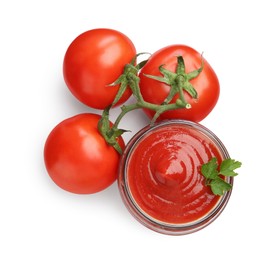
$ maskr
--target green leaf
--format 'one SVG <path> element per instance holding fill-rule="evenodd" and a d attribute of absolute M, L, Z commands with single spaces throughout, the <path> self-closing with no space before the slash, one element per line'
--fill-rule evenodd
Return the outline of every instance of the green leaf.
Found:
<path fill-rule="evenodd" d="M 242 163 L 229 158 L 230 159 L 226 159 L 221 163 L 220 170 L 220 174 L 226 176 L 236 176 L 238 175 L 234 170 L 240 167 L 241 167 Z"/>
<path fill-rule="evenodd" d="M 232 159 L 227 159 L 223 160 L 220 166 L 218 165 L 217 158 L 213 157 L 210 161 L 206 163 L 201 166 L 201 172 L 204 177 L 205 177 L 206 181 L 205 180 L 206 185 L 209 185 L 212 191 L 215 195 L 219 195 L 222 196 L 225 192 L 230 190 L 233 186 L 222 178 L 218 176 L 220 175 L 226 176 L 230 176 L 232 177 L 237 175 L 238 174 L 233 171 L 236 169 L 240 167 L 241 163 Z M 218 171 L 218 168 L 220 168 L 220 171 Z"/>
<path fill-rule="evenodd" d="M 230 170 L 226 170 L 224 171 L 219 173 L 220 175 L 233 177 L 239 175 L 235 172 Z"/>
<path fill-rule="evenodd" d="M 222 196 L 225 192 L 230 190 L 232 187 L 233 186 L 222 179 L 221 178 L 217 178 L 213 180 L 212 180 L 210 184 L 212 192 L 216 195 Z"/>
<path fill-rule="evenodd" d="M 217 163 L 217 159 L 215 157 L 213 158 L 207 163 L 202 165 L 201 170 L 202 173 L 206 179 L 215 179 L 217 177 L 218 173 L 217 169 L 218 165 Z"/>

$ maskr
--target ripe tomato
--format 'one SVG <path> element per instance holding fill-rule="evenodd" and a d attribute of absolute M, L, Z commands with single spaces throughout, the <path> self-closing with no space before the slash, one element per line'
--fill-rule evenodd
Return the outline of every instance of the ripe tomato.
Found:
<path fill-rule="evenodd" d="M 120 32 L 110 29 L 101 29 L 103 28 L 86 31 L 75 38 L 66 51 L 63 64 L 63 73 L 65 82 L 70 90 L 76 98 L 88 106 L 97 109 L 104 109 L 112 103 L 119 88 L 119 86 L 107 86 L 114 82 L 122 73 L 126 64 L 130 63 L 136 54 L 136 50 L 135 47 L 129 38 Z M 132 94 L 130 89 L 128 89 L 116 105 L 119 105 L 126 101 Z"/>
<path fill-rule="evenodd" d="M 44 158 L 47 171 L 50 176 L 55 183 L 62 188 L 68 191 L 79 194 L 89 194 L 101 191 L 113 183 L 116 179 L 119 160 L 120 156 L 113 147 L 108 145 L 100 134 L 97 128 L 98 121 L 101 117 L 99 115 L 84 113 L 67 119 L 58 124 L 50 133 L 46 141 L 44 149 Z M 119 141 L 121 148 L 124 148 L 124 141 L 120 136 Z"/>
<path fill-rule="evenodd" d="M 201 67 L 201 55 L 195 50 L 190 47 L 183 45 L 172 45 L 161 49 L 152 55 L 148 62 L 141 70 L 139 75 L 140 77 L 140 85 L 141 93 L 145 101 L 156 104 L 161 104 L 168 95 L 170 88 L 168 85 L 147 77 L 143 74 L 148 74 L 157 76 L 161 76 L 159 69 L 159 65 L 164 65 L 165 68 L 174 72 L 176 71 L 177 63 L 177 56 L 182 56 L 184 59 L 186 73 L 188 73 L 198 69 Z M 184 119 L 198 122 L 204 119 L 212 110 L 216 104 L 219 97 L 220 87 L 218 79 L 215 72 L 206 60 L 204 58 L 204 67 L 201 73 L 195 78 L 190 81 L 198 93 L 198 98 L 194 99 L 186 92 L 184 91 L 186 101 L 191 105 L 190 109 L 183 108 L 181 109 L 167 111 L 160 115 L 158 120 L 171 119 Z M 151 118 L 155 115 L 154 111 L 144 109 L 145 113 Z M 177 93 L 170 103 L 174 103 L 179 95 Z"/>

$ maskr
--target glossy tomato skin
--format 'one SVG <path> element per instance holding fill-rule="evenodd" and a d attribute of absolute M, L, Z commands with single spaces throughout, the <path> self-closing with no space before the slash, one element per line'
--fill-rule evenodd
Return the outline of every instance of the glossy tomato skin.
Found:
<path fill-rule="evenodd" d="M 130 63 L 136 54 L 136 50 L 134 45 L 128 37 L 120 32 L 112 29 L 99 28 L 84 32 L 74 39 L 68 48 L 64 56 L 63 69 L 64 80 L 69 89 L 75 97 L 87 106 L 97 109 L 104 109 L 112 103 L 119 88 L 119 86 L 109 87 L 108 85 L 114 82 L 123 72 L 124 66 L 129 63 Z M 119 105 L 126 101 L 132 94 L 130 89 L 127 90 L 117 104 Z"/>
<path fill-rule="evenodd" d="M 108 145 L 98 131 L 97 126 L 100 116 L 95 114 L 85 113 L 67 119 L 58 124 L 50 133 L 46 141 L 44 149 L 44 159 L 46 168 L 48 173 L 52 179 L 58 186 L 67 191 L 78 194 L 89 194 L 98 192 L 110 186 L 117 179 L 117 172 L 120 156 L 113 147 Z M 120 136 L 119 141 L 120 146 L 124 149 L 124 143 L 122 138 Z"/>
<path fill-rule="evenodd" d="M 201 54 L 189 46 L 181 45 L 172 45 L 161 49 L 152 55 L 147 63 L 140 72 L 140 87 L 143 98 L 150 103 L 160 104 L 165 100 L 171 88 L 165 84 L 149 78 L 144 75 L 145 74 L 160 76 L 159 66 L 164 64 L 164 68 L 175 72 L 177 65 L 177 56 L 182 55 L 184 59 L 186 71 L 187 73 L 195 70 L 201 67 Z M 166 119 L 184 119 L 198 122 L 204 119 L 213 109 L 218 101 L 220 90 L 219 80 L 215 72 L 207 61 L 204 58 L 204 68 L 198 77 L 191 80 L 190 82 L 194 87 L 198 94 L 197 100 L 193 99 L 188 93 L 184 91 L 187 102 L 191 104 L 191 109 L 180 109 L 164 112 L 158 119 L 158 121 Z M 151 119 L 155 113 L 154 111 L 144 109 L 145 112 Z M 173 99 L 170 103 L 174 103 L 178 96 L 179 95 L 175 95 Z"/>

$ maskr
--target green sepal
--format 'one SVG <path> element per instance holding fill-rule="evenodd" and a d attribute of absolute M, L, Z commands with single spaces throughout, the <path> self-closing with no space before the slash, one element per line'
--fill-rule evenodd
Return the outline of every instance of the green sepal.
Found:
<path fill-rule="evenodd" d="M 186 81 L 183 87 L 184 90 L 189 93 L 189 94 L 192 98 L 197 99 L 198 95 L 197 91 L 196 90 L 191 83 L 187 82 Z"/>
<path fill-rule="evenodd" d="M 136 65 L 135 65 L 136 63 L 136 61 L 139 56 L 147 54 L 147 55 L 151 55 L 150 53 L 146 52 L 142 52 L 137 54 L 132 58 L 132 59 L 130 63 L 130 64 L 134 66 L 139 70 L 140 69 L 147 63 L 148 59 L 143 61 Z"/>
<path fill-rule="evenodd" d="M 102 117 L 100 119 L 98 123 L 98 129 L 100 133 L 104 136 L 104 132 L 105 134 L 110 128 L 109 113 L 109 109 L 110 111 L 111 106 L 109 106 L 103 110 Z"/>
<path fill-rule="evenodd" d="M 114 136 L 117 137 L 118 137 L 127 132 L 130 132 L 130 130 L 120 129 L 116 129 L 112 128 L 114 129 Z"/>
<path fill-rule="evenodd" d="M 140 62 L 135 66 L 138 71 L 144 67 L 148 61 L 148 59 L 144 60 Z M 141 55 L 146 55 L 144 54 L 151 55 L 150 53 L 146 52 L 141 52 L 143 53 L 138 53 L 133 59 L 131 62 L 132 65 L 135 65 L 135 62 L 137 58 Z"/>
<path fill-rule="evenodd" d="M 119 83 L 121 83 L 118 91 L 112 104 L 113 107 L 118 101 L 119 101 L 126 90 L 128 86 L 128 83 L 126 79 L 124 77 L 121 82 Z"/>
<path fill-rule="evenodd" d="M 116 143 L 112 145 L 115 150 L 121 155 L 123 154 L 123 151 L 118 142 L 116 142 Z"/>
<path fill-rule="evenodd" d="M 176 73 L 179 74 L 184 75 L 185 73 L 185 65 L 184 60 L 182 56 L 177 56 L 177 61 L 178 65 L 177 63 Z"/>
<path fill-rule="evenodd" d="M 98 129 L 100 133 L 108 144 L 111 146 L 113 146 L 119 154 L 122 154 L 122 149 L 119 144 L 117 139 L 120 136 L 125 132 L 128 130 L 118 129 L 110 126 L 109 115 L 109 111 L 111 107 L 112 106 L 110 106 L 105 109 L 104 110 L 101 118 L 98 123 Z"/>
<path fill-rule="evenodd" d="M 135 66 L 137 57 L 144 54 L 149 54 L 147 53 L 140 53 L 136 55 L 135 55 L 129 64 L 126 64 L 124 68 L 123 74 L 120 75 L 118 79 L 117 79 L 112 83 L 107 85 L 107 86 L 112 87 L 119 85 L 120 85 L 119 89 L 111 106 L 114 106 L 121 98 L 125 92 L 128 87 L 130 87 L 131 83 L 132 85 L 135 78 L 137 82 L 138 75 L 137 77 L 137 75 L 139 70 L 146 64 L 148 60 L 144 60 L 139 63 L 136 65 Z"/>
<path fill-rule="evenodd" d="M 170 82 L 167 84 L 172 84 L 175 80 L 177 76 L 177 74 L 168 70 L 164 68 L 164 65 L 160 65 L 159 67 L 159 71 L 160 71 L 163 76 L 164 74 L 164 78 L 166 78 L 167 82 Z"/>
<path fill-rule="evenodd" d="M 201 73 L 204 68 L 204 60 L 202 54 L 201 56 L 201 64 L 200 68 L 197 69 L 187 74 L 188 81 L 189 81 L 195 78 Z"/>
<path fill-rule="evenodd" d="M 165 78 L 166 77 L 156 76 L 147 74 L 143 74 L 147 77 L 158 81 L 169 85 L 170 83 L 169 79 Z"/>
<path fill-rule="evenodd" d="M 159 66 L 159 69 L 160 73 L 164 76 L 156 76 L 147 74 L 143 74 L 147 77 L 158 81 L 164 83 L 168 85 L 171 85 L 174 81 L 177 75 L 175 73 L 168 70 L 164 68 L 164 64 L 163 64 Z"/>
<path fill-rule="evenodd" d="M 149 60 L 145 60 L 143 61 L 142 61 L 136 65 L 136 68 L 139 70 L 143 67 L 145 66 L 148 61 Z"/>
<path fill-rule="evenodd" d="M 165 104 L 169 104 L 177 93 L 179 93 L 179 97 L 180 99 L 183 103 L 183 105 L 178 105 L 182 108 L 189 108 L 188 104 L 184 96 L 183 90 L 184 91 L 186 91 L 192 98 L 197 99 L 198 95 L 197 91 L 189 81 L 194 78 L 195 78 L 200 74 L 203 69 L 204 65 L 203 59 L 202 57 L 201 67 L 198 69 L 188 73 L 186 73 L 184 60 L 182 56 L 177 56 L 177 65 L 175 73 L 164 68 L 164 64 L 163 64 L 159 66 L 159 69 L 160 73 L 164 76 L 159 76 L 144 74 L 147 77 L 169 85 L 171 89 L 168 95 L 162 104 L 165 105 Z"/>

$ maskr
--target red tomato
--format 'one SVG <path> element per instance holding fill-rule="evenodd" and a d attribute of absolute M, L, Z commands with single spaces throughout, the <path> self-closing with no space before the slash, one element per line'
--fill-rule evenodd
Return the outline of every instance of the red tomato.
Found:
<path fill-rule="evenodd" d="M 84 113 L 67 119 L 58 124 L 50 133 L 46 141 L 44 149 L 44 157 L 46 168 L 48 173 L 55 183 L 63 189 L 78 194 L 89 194 L 101 191 L 110 185 L 116 180 L 119 160 L 120 156 L 116 150 L 111 146 L 108 145 L 100 134 L 97 128 L 98 121 L 101 117 L 99 115 Z M 120 146 L 124 148 L 124 141 L 120 136 L 119 141 Z"/>
<path fill-rule="evenodd" d="M 139 75 L 140 77 L 140 85 L 141 93 L 145 101 L 156 104 L 160 104 L 165 100 L 171 88 L 166 84 L 147 77 L 143 74 L 148 74 L 157 76 L 161 76 L 159 69 L 159 65 L 164 65 L 165 68 L 174 72 L 176 71 L 177 63 L 177 56 L 182 56 L 184 59 L 186 73 L 191 72 L 201 67 L 201 55 L 195 50 L 190 47 L 183 45 L 172 45 L 161 49 L 152 55 L 148 62 L 141 70 Z M 184 119 L 198 122 L 204 119 L 212 110 L 215 106 L 219 97 L 220 87 L 218 79 L 215 72 L 206 60 L 204 58 L 204 68 L 198 76 L 190 81 L 198 93 L 198 98 L 194 99 L 186 92 L 184 91 L 186 101 L 192 106 L 189 110 L 185 108 L 164 112 L 157 120 L 172 119 Z M 154 111 L 144 109 L 145 112 L 151 119 L 155 113 Z M 177 93 L 170 103 L 174 103 L 179 95 Z"/>
<path fill-rule="evenodd" d="M 72 41 L 65 54 L 63 65 L 63 73 L 66 84 L 76 98 L 88 106 L 97 109 L 104 109 L 112 103 L 119 88 L 119 86 L 107 86 L 114 82 L 122 73 L 126 64 L 130 63 L 136 54 L 136 50 L 133 44 L 129 38 L 120 32 L 110 29 L 104 29 L 94 29 L 83 33 Z M 130 89 L 127 90 L 117 104 L 119 105 L 126 101 L 132 94 Z"/>

